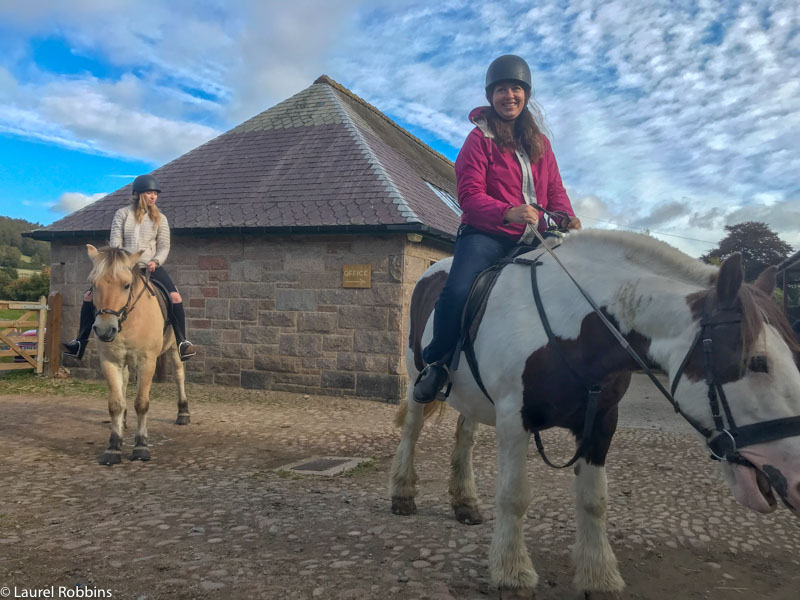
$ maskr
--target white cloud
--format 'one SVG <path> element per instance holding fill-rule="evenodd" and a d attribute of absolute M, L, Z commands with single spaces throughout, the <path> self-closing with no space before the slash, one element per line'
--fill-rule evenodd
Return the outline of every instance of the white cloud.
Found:
<path fill-rule="evenodd" d="M 49 208 L 53 212 L 63 214 L 68 214 L 80 209 L 104 197 L 107 193 L 97 193 L 90 195 L 77 192 L 64 192 L 56 203 Z"/>

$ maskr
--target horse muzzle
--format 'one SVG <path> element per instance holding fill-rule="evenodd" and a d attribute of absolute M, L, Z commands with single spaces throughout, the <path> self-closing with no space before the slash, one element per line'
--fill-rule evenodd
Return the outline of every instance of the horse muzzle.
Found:
<path fill-rule="evenodd" d="M 117 318 L 105 319 L 101 322 L 98 318 L 93 327 L 93 331 L 98 339 L 103 342 L 109 342 L 113 341 L 120 330 L 120 328 Z"/>

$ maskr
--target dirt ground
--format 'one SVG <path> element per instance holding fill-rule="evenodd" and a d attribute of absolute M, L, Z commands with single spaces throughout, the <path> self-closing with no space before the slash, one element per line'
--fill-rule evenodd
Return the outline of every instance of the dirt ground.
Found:
<path fill-rule="evenodd" d="M 107 410 L 101 384 L 16 385 L 0 384 L 0 585 L 18 593 L 55 586 L 110 591 L 111 597 L 137 600 L 206 598 L 447 599 L 497 598 L 497 590 L 489 583 L 486 557 L 492 530 L 495 463 L 494 430 L 482 427 L 475 450 L 475 465 L 485 524 L 470 527 L 455 522 L 447 501 L 447 474 L 455 415 L 450 409 L 440 423 L 427 423 L 418 447 L 419 513 L 408 518 L 391 515 L 387 489 L 388 472 L 400 432 L 392 426 L 393 406 L 368 401 L 249 391 L 211 386 L 188 385 L 192 422 L 186 427 L 173 425 L 176 409 L 172 386 L 156 385 L 149 424 L 152 460 L 104 467 L 96 463 L 108 440 Z M 796 600 L 800 597 L 800 521 L 784 509 L 764 517 L 738 506 L 698 443 L 682 429 L 662 422 L 641 406 L 642 394 L 622 405 L 641 417 L 622 423 L 609 456 L 609 535 L 628 585 L 623 599 Z M 574 599 L 568 553 L 574 537 L 570 473 L 552 471 L 544 466 L 531 448 L 529 468 L 534 494 L 526 525 L 527 544 L 540 577 L 539 600 Z M 272 470 L 308 456 L 368 456 L 372 462 L 348 475 L 324 479 Z M 555 460 L 571 455 L 568 436 L 549 431 L 544 440 Z M 130 454 L 134 427 L 130 417 L 123 453 Z"/>

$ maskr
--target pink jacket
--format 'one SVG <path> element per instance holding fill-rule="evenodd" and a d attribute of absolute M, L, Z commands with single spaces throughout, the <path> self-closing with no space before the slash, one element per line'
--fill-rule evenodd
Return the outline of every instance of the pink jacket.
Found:
<path fill-rule="evenodd" d="M 459 203 L 462 209 L 462 223 L 493 234 L 506 234 L 516 239 L 521 236 L 525 228 L 524 224 L 503 224 L 503 216 L 508 208 L 525 203 L 522 191 L 522 173 L 520 163 L 513 152 L 503 152 L 494 142 L 482 116 L 487 107 L 478 107 L 470 113 L 469 118 L 476 126 L 467 137 L 455 162 Z M 542 134 L 543 156 L 531 166 L 537 204 L 549 210 L 563 210 L 573 217 L 574 212 L 563 186 L 557 164 L 549 140 Z M 545 229 L 544 220 L 540 214 L 540 230 Z"/>

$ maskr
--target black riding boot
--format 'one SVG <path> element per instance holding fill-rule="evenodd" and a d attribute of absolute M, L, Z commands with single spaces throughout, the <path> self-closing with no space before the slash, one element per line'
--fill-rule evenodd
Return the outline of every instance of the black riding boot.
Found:
<path fill-rule="evenodd" d="M 171 322 L 174 330 L 180 357 L 183 362 L 192 356 L 196 355 L 196 350 L 191 342 L 186 339 L 185 333 L 186 329 L 185 322 L 185 314 L 182 302 L 172 304 L 172 315 Z"/>
<path fill-rule="evenodd" d="M 426 366 L 419 375 L 415 383 L 413 393 L 413 397 L 416 402 L 425 404 L 434 400 L 439 392 L 450 379 L 449 370 L 447 366 L 442 362 L 435 362 Z"/>
<path fill-rule="evenodd" d="M 83 357 L 95 318 L 95 310 L 92 301 L 83 301 L 81 309 L 80 322 L 78 335 L 74 340 L 62 344 L 66 355 L 80 359 Z"/>

